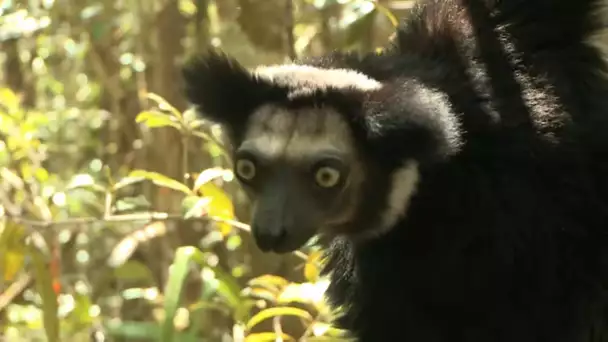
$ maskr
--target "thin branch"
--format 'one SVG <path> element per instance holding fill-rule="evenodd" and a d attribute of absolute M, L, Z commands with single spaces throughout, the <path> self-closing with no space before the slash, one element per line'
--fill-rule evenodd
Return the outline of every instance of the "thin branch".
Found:
<path fill-rule="evenodd" d="M 249 233 L 251 230 L 250 225 L 234 220 L 211 216 L 195 217 L 187 218 L 179 214 L 172 214 L 161 212 L 147 212 L 143 213 L 136 213 L 130 214 L 112 215 L 104 217 L 93 217 L 71 218 L 62 220 L 46 221 L 36 220 L 30 219 L 20 216 L 9 214 L 5 216 L 10 220 L 33 228 L 37 231 L 41 229 L 55 227 L 78 227 L 83 225 L 99 223 L 122 223 L 138 221 L 192 221 L 207 222 L 211 221 L 215 222 L 228 224 L 235 228 Z M 306 254 L 298 250 L 292 252 L 298 257 L 304 260 L 309 259 Z"/>
<path fill-rule="evenodd" d="M 0 293 L 0 312 L 2 312 L 18 295 L 22 293 L 24 289 L 28 286 L 33 278 L 30 274 L 25 273 L 25 274 L 20 275 L 18 279 L 9 286 L 5 291 Z"/>
<path fill-rule="evenodd" d="M 289 57 L 291 60 L 295 60 L 297 58 L 297 54 L 295 46 L 294 23 L 294 5 L 293 0 L 286 0 L 285 11 L 286 11 L 285 15 L 287 23 L 286 31 L 287 45 Z"/>

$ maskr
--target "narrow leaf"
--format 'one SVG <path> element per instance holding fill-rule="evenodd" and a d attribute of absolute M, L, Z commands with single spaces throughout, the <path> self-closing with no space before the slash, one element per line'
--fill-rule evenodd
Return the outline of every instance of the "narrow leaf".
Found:
<path fill-rule="evenodd" d="M 173 106 L 166 100 L 160 96 L 154 93 L 149 93 L 148 92 L 147 97 L 157 103 L 160 109 L 162 110 L 166 110 L 170 112 L 177 118 L 181 120 L 183 116 L 182 117 L 182 113 Z"/>
<path fill-rule="evenodd" d="M 145 111 L 138 114 L 135 120 L 138 123 L 142 123 L 149 127 L 155 128 L 158 127 L 165 127 L 169 126 L 174 128 L 181 129 L 181 125 L 177 122 L 170 116 L 163 113 L 152 111 Z"/>
<path fill-rule="evenodd" d="M 146 178 L 142 177 L 125 177 L 118 182 L 114 184 L 113 188 L 112 186 L 113 191 L 116 191 L 122 188 L 127 186 L 144 180 Z"/>
<path fill-rule="evenodd" d="M 280 334 L 280 335 L 274 332 L 263 332 L 261 333 L 257 333 L 248 335 L 245 339 L 245 342 L 272 342 L 276 341 L 279 336 L 284 340 L 289 341 L 294 341 L 296 340 L 292 337 L 284 333 Z"/>
<path fill-rule="evenodd" d="M 207 207 L 211 200 L 210 198 L 201 197 L 195 196 L 187 196 L 182 202 L 182 206 L 185 211 L 184 217 L 187 219 L 195 217 L 200 217 L 205 215 L 207 211 Z"/>
<path fill-rule="evenodd" d="M 164 292 L 165 296 L 164 308 L 165 316 L 163 324 L 161 328 L 161 337 L 160 341 L 165 342 L 173 342 L 174 332 L 175 334 L 173 320 L 179 306 L 184 282 L 188 274 L 190 261 L 201 252 L 194 247 L 187 246 L 179 248 L 176 252 L 173 264 L 172 265 L 168 282 Z"/>
<path fill-rule="evenodd" d="M 103 187 L 97 184 L 92 176 L 88 174 L 78 174 L 73 177 L 67 187 L 67 190 L 77 189 L 78 188 L 89 188 L 95 191 L 102 192 L 107 191 Z"/>
<path fill-rule="evenodd" d="M 135 170 L 130 173 L 128 177 L 132 177 L 137 178 L 141 177 L 151 181 L 155 184 L 159 186 L 169 188 L 174 190 L 179 191 L 188 195 L 192 194 L 191 190 L 185 185 L 178 181 L 166 176 L 156 172 L 147 171 L 143 170 Z"/>
<path fill-rule="evenodd" d="M 312 315 L 308 312 L 304 310 L 298 308 L 288 307 L 273 307 L 260 311 L 249 320 L 246 325 L 248 331 L 261 322 L 267 319 L 277 316 L 294 316 L 299 317 L 303 319 L 308 322 L 311 322 L 313 319 Z"/>
<path fill-rule="evenodd" d="M 45 261 L 42 253 L 34 247 L 30 247 L 30 253 L 35 269 L 35 280 L 37 289 L 42 299 L 42 306 L 44 327 L 47 338 L 49 342 L 59 342 L 59 320 L 57 315 L 58 307 L 57 297 L 52 284 L 50 269 Z"/>

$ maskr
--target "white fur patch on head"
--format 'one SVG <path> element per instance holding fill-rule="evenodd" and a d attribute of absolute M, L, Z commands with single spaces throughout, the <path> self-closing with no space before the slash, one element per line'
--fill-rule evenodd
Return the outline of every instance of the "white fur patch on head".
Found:
<path fill-rule="evenodd" d="M 325 150 L 336 150 L 346 155 L 355 153 L 353 140 L 349 126 L 338 113 L 329 108 L 301 109 L 295 112 L 269 105 L 260 108 L 251 116 L 244 140 L 246 144 L 253 145 L 258 150 L 270 158 L 282 158 L 292 161 L 304 158 Z"/>
<path fill-rule="evenodd" d="M 355 70 L 343 69 L 328 69 L 315 67 L 306 65 L 286 64 L 282 65 L 262 66 L 253 70 L 253 75 L 277 85 L 287 87 L 292 90 L 289 95 L 290 98 L 306 95 L 318 90 L 326 90 L 330 88 L 339 89 L 354 89 L 362 91 L 372 91 L 381 88 L 381 83 Z"/>

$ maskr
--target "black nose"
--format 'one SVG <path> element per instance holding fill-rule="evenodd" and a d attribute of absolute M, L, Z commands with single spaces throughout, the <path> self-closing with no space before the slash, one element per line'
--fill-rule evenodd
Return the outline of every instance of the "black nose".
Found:
<path fill-rule="evenodd" d="M 280 250 L 282 245 L 285 243 L 287 236 L 287 229 L 281 228 L 270 229 L 267 227 L 253 227 L 253 234 L 255 239 L 258 246 L 263 252 L 274 251 Z"/>

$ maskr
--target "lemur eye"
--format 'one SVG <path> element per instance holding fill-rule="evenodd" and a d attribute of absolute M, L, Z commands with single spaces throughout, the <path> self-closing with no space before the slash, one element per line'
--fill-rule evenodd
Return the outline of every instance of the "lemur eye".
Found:
<path fill-rule="evenodd" d="M 335 186 L 340 182 L 341 174 L 339 170 L 332 167 L 324 166 L 317 169 L 315 173 L 315 182 L 321 187 L 326 188 L 330 188 Z"/>
<path fill-rule="evenodd" d="M 249 181 L 253 179 L 256 175 L 256 167 L 254 163 L 250 160 L 248 159 L 239 159 L 236 164 L 236 172 L 239 177 L 245 180 Z"/>

